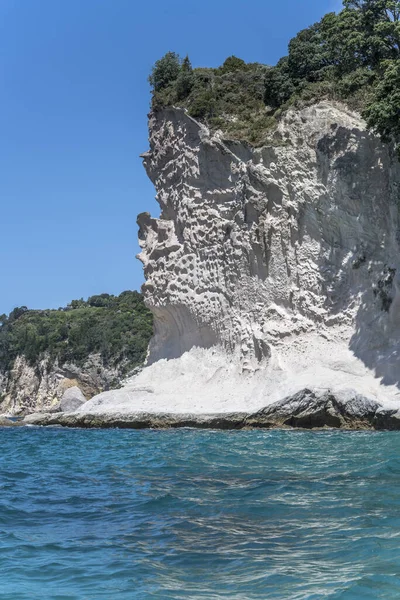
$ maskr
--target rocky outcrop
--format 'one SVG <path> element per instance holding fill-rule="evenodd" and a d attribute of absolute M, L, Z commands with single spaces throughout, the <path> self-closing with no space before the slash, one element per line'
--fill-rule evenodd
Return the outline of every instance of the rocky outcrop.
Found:
<path fill-rule="evenodd" d="M 264 423 L 270 423 L 276 426 L 286 426 L 296 428 L 311 429 L 323 427 L 353 429 L 400 429 L 400 411 L 396 409 L 386 409 L 380 404 L 351 390 L 344 390 L 335 394 L 330 391 L 312 390 L 305 389 L 300 391 L 293 396 L 272 404 L 246 418 L 246 425 L 257 427 Z"/>
<path fill-rule="evenodd" d="M 86 401 L 86 399 L 81 390 L 76 386 L 67 389 L 64 393 L 60 403 L 60 412 L 73 412 L 82 406 Z"/>
<path fill-rule="evenodd" d="M 191 427 L 206 429 L 280 428 L 285 427 L 307 429 L 332 428 L 337 429 L 383 429 L 400 430 L 400 410 L 385 409 L 381 405 L 350 390 L 345 391 L 337 395 L 329 391 L 310 390 L 305 389 L 292 396 L 254 413 L 190 414 L 134 413 L 118 413 L 94 414 L 78 412 L 70 414 L 37 414 L 27 416 L 22 424 L 48 426 L 60 425 L 70 427 L 97 428 L 124 428 L 137 429 L 150 428 L 161 429 Z"/>
<path fill-rule="evenodd" d="M 0 428 L 5 427 L 13 427 L 22 425 L 22 423 L 13 421 L 5 417 L 1 417 L 0 415 Z"/>
<path fill-rule="evenodd" d="M 65 394 L 70 394 L 70 388 L 80 388 L 80 404 L 87 399 L 111 387 L 120 377 L 117 369 L 105 368 L 103 362 L 98 355 L 90 355 L 83 365 L 67 364 L 59 365 L 57 361 L 53 362 L 44 356 L 34 367 L 22 356 L 17 357 L 11 371 L 0 376 L 0 413 L 6 414 L 21 415 L 40 410 L 60 410 L 60 403 Z M 71 408 L 78 409 L 78 403 Z"/>

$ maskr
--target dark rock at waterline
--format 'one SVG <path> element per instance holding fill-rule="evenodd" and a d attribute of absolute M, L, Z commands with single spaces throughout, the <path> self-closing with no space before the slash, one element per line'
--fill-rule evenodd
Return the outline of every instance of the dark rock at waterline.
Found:
<path fill-rule="evenodd" d="M 385 409 L 377 402 L 350 390 L 335 392 L 304 389 L 293 395 L 275 403 L 249 416 L 246 420 L 247 424 L 254 427 L 260 427 L 264 423 L 272 423 L 276 426 L 285 426 L 310 429 L 323 427 L 361 429 L 367 428 L 382 429 L 380 428 L 396 429 L 400 428 L 400 416 L 396 410 Z"/>
<path fill-rule="evenodd" d="M 161 429 L 189 427 L 207 429 L 230 429 L 243 428 L 246 413 L 235 413 L 206 415 L 196 414 L 133 413 L 129 414 L 125 413 L 92 414 L 88 413 L 35 413 L 24 418 L 23 423 L 31 425 L 61 425 L 67 427 L 100 428 L 119 428 L 142 429 L 148 428 Z"/>
<path fill-rule="evenodd" d="M 64 414 L 59 412 L 58 413 L 54 412 L 40 412 L 36 413 L 33 413 L 24 417 L 24 419 L 20 422 L 24 425 L 46 425 L 50 424 L 49 419 L 54 416 L 57 418 L 61 417 Z"/>

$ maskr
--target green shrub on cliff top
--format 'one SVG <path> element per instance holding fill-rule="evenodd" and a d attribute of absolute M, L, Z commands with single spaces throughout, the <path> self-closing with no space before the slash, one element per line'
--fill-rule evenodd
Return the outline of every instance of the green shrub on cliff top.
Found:
<path fill-rule="evenodd" d="M 23 355 L 31 365 L 35 366 L 40 358 L 46 354 L 53 360 L 58 360 L 59 364 L 72 363 L 82 365 L 91 353 L 99 353 L 105 366 L 119 367 L 122 375 L 143 363 L 152 331 L 152 315 L 144 304 L 142 295 L 134 291 L 126 291 L 116 297 L 107 293 L 90 297 L 86 302 L 82 299 L 73 301 L 65 308 L 57 310 L 29 310 L 25 307 L 14 309 L 8 317 L 2 316 L 0 322 L 0 371 L 9 371 L 17 355 Z"/>
<path fill-rule="evenodd" d="M 190 116 L 207 123 L 214 129 L 221 129 L 232 137 L 239 139 L 246 139 L 255 143 L 261 143 L 273 123 L 268 117 L 263 99 L 264 93 L 264 79 L 267 67 L 259 64 L 246 64 L 242 59 L 231 56 L 218 69 L 206 68 L 192 69 L 188 57 L 181 62 L 180 70 L 175 79 L 162 88 L 153 86 L 153 108 L 174 105 L 186 108 Z M 259 125 L 253 128 L 256 121 Z"/>
<path fill-rule="evenodd" d="M 216 69 L 190 69 L 190 84 L 183 87 L 177 82 L 184 78 L 182 61 L 175 54 L 173 76 L 163 77 L 161 87 L 153 74 L 171 60 L 171 52 L 155 64 L 150 80 L 153 88 L 153 108 L 170 105 L 183 106 L 190 115 L 206 123 L 212 128 L 221 129 L 229 136 L 260 144 L 275 125 L 275 118 L 284 109 L 293 104 L 304 104 L 328 98 L 346 102 L 350 107 L 361 111 L 368 125 L 388 140 L 396 141 L 400 135 L 400 99 L 399 95 L 400 71 L 400 0 L 344 0 L 342 12 L 326 14 L 320 21 L 301 31 L 290 41 L 287 56 L 279 60 L 276 66 L 270 67 L 257 63 L 249 64 L 234 56 L 229 57 L 222 66 Z"/>

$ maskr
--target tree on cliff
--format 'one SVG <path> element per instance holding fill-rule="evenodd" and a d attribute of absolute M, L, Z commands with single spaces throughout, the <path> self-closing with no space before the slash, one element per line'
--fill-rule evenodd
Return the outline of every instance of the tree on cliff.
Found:
<path fill-rule="evenodd" d="M 171 83 L 177 80 L 179 74 L 181 69 L 181 60 L 178 54 L 174 52 L 167 52 L 161 59 L 157 60 L 149 77 L 150 84 L 155 92 L 160 91 L 165 88 Z"/>
<path fill-rule="evenodd" d="M 278 108 L 290 98 L 295 91 L 295 84 L 290 75 L 288 63 L 288 57 L 284 57 L 280 59 L 275 67 L 268 70 L 265 76 L 264 103 L 273 108 Z"/>
<path fill-rule="evenodd" d="M 363 115 L 367 121 L 368 125 L 380 133 L 384 141 L 388 142 L 395 137 L 400 138 L 400 60 L 390 60 L 385 62 L 382 66 L 383 71 L 382 76 L 374 91 L 372 100 L 364 110 Z"/>
<path fill-rule="evenodd" d="M 223 74 L 240 71 L 241 70 L 245 70 L 247 66 L 244 60 L 243 60 L 233 55 L 226 59 L 221 67 L 219 67 L 219 71 Z"/>
<path fill-rule="evenodd" d="M 288 56 L 282 59 L 267 73 L 265 83 L 265 102 L 275 108 L 293 99 L 308 99 L 319 98 L 327 94 L 342 100 L 352 99 L 367 121 L 368 125 L 388 140 L 400 134 L 400 112 L 399 85 L 400 63 L 400 0 L 343 0 L 344 8 L 339 14 L 329 13 L 319 22 L 300 32 L 290 41 Z"/>
<path fill-rule="evenodd" d="M 359 15 L 360 23 L 359 46 L 358 50 L 365 64 L 373 68 L 379 67 L 380 60 L 399 58 L 399 50 L 400 32 L 399 28 L 400 4 L 399 0 L 344 0 L 343 4 L 345 8 L 339 16 L 348 13 L 352 11 Z"/>
<path fill-rule="evenodd" d="M 178 100 L 186 98 L 190 93 L 194 84 L 193 69 L 190 60 L 187 55 L 182 62 L 179 73 L 176 80 L 176 91 Z"/>

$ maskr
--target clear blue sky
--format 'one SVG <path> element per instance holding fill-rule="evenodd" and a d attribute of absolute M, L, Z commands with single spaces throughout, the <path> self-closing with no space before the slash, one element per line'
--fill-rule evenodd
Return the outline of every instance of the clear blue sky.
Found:
<path fill-rule="evenodd" d="M 139 154 L 147 149 L 147 115 L 150 97 L 147 77 L 153 63 L 168 50 L 189 55 L 194 66 L 219 66 L 228 55 L 234 54 L 246 60 L 274 64 L 286 51 L 288 40 L 300 29 L 316 21 L 326 12 L 340 8 L 339 0 L 164 0 L 0 0 L 0 176 L 1 222 L 0 245 L 1 273 L 0 314 L 21 305 L 37 308 L 62 306 L 72 299 L 104 292 L 117 294 L 126 289 L 139 289 L 143 279 L 141 264 L 134 258 L 138 250 L 136 215 L 145 210 L 158 215 L 153 189 L 144 172 Z"/>

